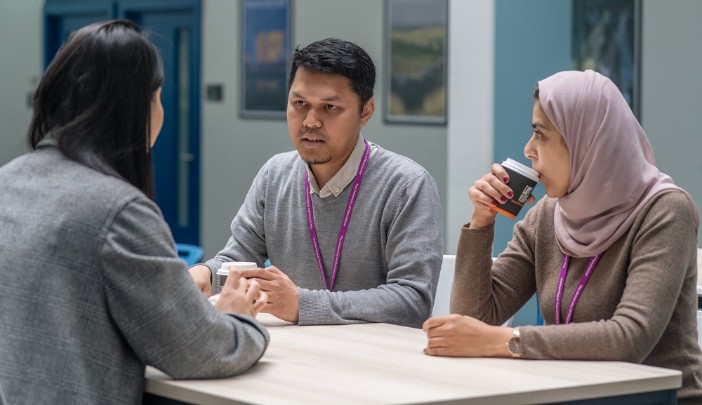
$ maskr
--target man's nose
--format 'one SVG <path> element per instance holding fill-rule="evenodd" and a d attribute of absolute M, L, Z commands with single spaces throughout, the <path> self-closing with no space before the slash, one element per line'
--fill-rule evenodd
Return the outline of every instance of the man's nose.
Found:
<path fill-rule="evenodd" d="M 313 109 L 309 109 L 307 113 L 307 115 L 303 123 L 304 126 L 310 128 L 317 128 L 321 127 L 321 120 L 317 117 L 316 113 Z"/>

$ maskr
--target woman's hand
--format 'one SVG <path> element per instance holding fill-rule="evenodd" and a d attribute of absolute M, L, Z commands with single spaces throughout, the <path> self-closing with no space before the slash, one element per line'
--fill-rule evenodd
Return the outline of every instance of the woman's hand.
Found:
<path fill-rule="evenodd" d="M 219 298 L 215 304 L 215 308 L 220 312 L 241 314 L 255 317 L 261 310 L 265 306 L 268 299 L 266 293 L 261 291 L 259 285 L 256 281 L 246 279 L 242 277 L 240 272 L 231 270 L 219 296 Z"/>
<path fill-rule="evenodd" d="M 494 223 L 497 212 L 489 208 L 505 203 L 514 196 L 513 190 L 507 185 L 509 182 L 509 176 L 506 170 L 500 164 L 494 163 L 491 167 L 491 172 L 485 175 L 474 183 L 474 185 L 469 189 L 468 194 L 474 206 L 474 210 L 470 224 L 470 228 L 482 228 Z M 536 199 L 531 195 L 526 203 L 533 203 Z"/>
<path fill-rule="evenodd" d="M 497 326 L 492 326 L 471 317 L 453 314 L 429 318 L 423 325 L 422 329 L 427 335 L 428 341 L 427 346 L 424 350 L 425 354 L 435 356 L 466 357 L 511 357 L 511 354 L 507 348 L 507 344 L 512 336 L 512 328 Z"/>

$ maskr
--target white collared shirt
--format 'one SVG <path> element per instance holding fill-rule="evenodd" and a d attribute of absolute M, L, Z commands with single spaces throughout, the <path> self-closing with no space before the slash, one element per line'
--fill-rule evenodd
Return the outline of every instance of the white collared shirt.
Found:
<path fill-rule="evenodd" d="M 350 156 L 338 172 L 320 189 L 316 180 L 310 168 L 309 164 L 305 165 L 309 175 L 310 193 L 317 193 L 321 199 L 332 195 L 336 197 L 353 181 L 357 173 L 363 154 L 365 148 L 364 137 L 359 133 L 358 140 Z M 375 152 L 378 146 L 369 142 L 371 149 L 371 157 Z"/>

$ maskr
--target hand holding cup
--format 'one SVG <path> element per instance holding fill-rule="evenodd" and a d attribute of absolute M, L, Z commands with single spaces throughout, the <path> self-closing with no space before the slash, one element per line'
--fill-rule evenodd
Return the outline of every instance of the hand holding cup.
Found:
<path fill-rule="evenodd" d="M 511 159 L 507 159 L 501 165 L 496 163 L 492 165 L 491 172 L 485 175 L 475 183 L 469 190 L 469 196 L 474 205 L 473 217 L 470 224 L 470 228 L 482 228 L 493 223 L 498 212 L 510 218 L 514 219 L 520 211 L 523 205 L 527 203 L 532 203 L 536 200 L 531 194 L 538 180 L 539 173 Z"/>
<path fill-rule="evenodd" d="M 231 270 L 215 304 L 215 308 L 220 312 L 241 314 L 255 317 L 265 306 L 268 299 L 266 293 L 260 290 L 259 284 L 254 280 L 248 280 L 242 277 L 240 272 L 236 270 Z"/>

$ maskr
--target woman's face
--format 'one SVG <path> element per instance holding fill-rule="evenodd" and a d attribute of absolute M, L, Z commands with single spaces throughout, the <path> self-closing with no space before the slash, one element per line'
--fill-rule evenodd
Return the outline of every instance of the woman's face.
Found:
<path fill-rule="evenodd" d="M 150 120 L 150 130 L 149 137 L 150 141 L 150 145 L 152 148 L 160 132 L 163 124 L 164 116 L 164 112 L 163 107 L 161 101 L 161 86 L 153 94 L 151 103 Z"/>
<path fill-rule="evenodd" d="M 533 133 L 531 138 L 526 145 L 524 151 L 525 156 L 532 161 L 532 168 L 540 173 L 539 181 L 545 186 L 547 196 L 556 198 L 564 196 L 568 191 L 571 167 L 568 149 L 563 138 L 543 111 L 538 100 L 534 102 L 532 121 Z"/>

